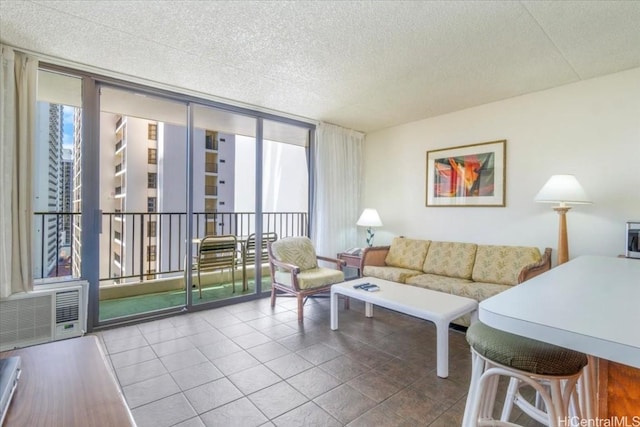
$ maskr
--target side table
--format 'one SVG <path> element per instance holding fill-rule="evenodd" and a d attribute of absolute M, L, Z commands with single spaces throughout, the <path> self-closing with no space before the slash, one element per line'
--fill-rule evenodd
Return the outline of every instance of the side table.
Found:
<path fill-rule="evenodd" d="M 356 277 L 351 276 L 346 279 L 351 279 L 358 278 L 362 277 L 361 262 L 362 264 L 362 256 L 360 255 L 351 254 L 346 252 L 342 252 L 337 254 L 337 258 L 346 262 L 346 267 L 356 270 Z"/>

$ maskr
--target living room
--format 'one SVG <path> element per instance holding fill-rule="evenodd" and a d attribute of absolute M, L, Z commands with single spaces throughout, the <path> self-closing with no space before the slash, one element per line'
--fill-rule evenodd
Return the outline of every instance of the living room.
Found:
<path fill-rule="evenodd" d="M 355 2 L 316 4 L 305 2 L 221 3 L 217 6 L 168 3 L 138 10 L 140 4 L 95 2 L 44 4 L 4 0 L 0 5 L 0 42 L 40 57 L 44 62 L 239 106 L 303 121 L 314 127 L 332 122 L 363 136 L 357 208 L 343 219 L 349 235 L 329 253 L 365 245 L 365 229 L 356 225 L 357 216 L 365 207 L 377 209 L 384 225 L 375 229 L 374 245 L 388 245 L 396 236 L 443 241 L 553 248 L 554 267 L 558 244 L 558 216 L 550 204 L 536 203 L 535 196 L 552 174 L 574 174 L 593 203 L 573 205 L 567 215 L 570 259 L 585 255 L 616 257 L 625 253 L 625 222 L 640 219 L 640 73 L 639 34 L 640 2 L 581 2 L 577 4 L 491 3 L 433 3 Z M 450 330 L 452 350 L 450 380 L 435 378 L 434 330 L 417 319 L 381 309 L 374 319 L 364 318 L 364 305 L 355 301 L 338 332 L 329 331 L 329 301 L 319 299 L 306 302 L 304 326 L 297 326 L 295 302 L 280 298 L 273 312 L 265 299 L 102 331 L 97 335 L 138 425 L 215 425 L 243 412 L 252 416 L 245 424 L 301 425 L 304 418 L 328 425 L 460 425 L 471 371 L 468 346 L 461 332 Z M 503 140 L 505 144 L 504 200 L 494 207 L 427 207 L 427 152 Z M 318 15 L 330 22 L 359 22 L 365 43 L 339 43 L 355 31 L 349 26 L 331 37 L 324 24 L 312 23 Z M 551 60 L 534 45 L 512 42 L 533 30 L 535 38 L 552 51 Z M 200 396 L 214 393 L 213 382 L 235 398 L 205 403 Z M 175 20 L 178 29 L 182 12 L 186 31 L 159 30 L 153 22 Z M 250 21 L 232 36 L 218 23 Z M 272 401 L 265 391 L 270 388 L 291 399 L 286 403 Z M 502 30 L 506 34 L 477 45 L 464 44 Z M 451 28 L 466 36 L 444 43 Z M 252 34 L 251 26 L 280 29 Z M 409 76 L 405 70 L 416 64 L 424 65 Z M 228 79 L 243 80 L 238 86 L 226 85 Z M 360 358 L 367 369 L 362 371 L 354 361 Z M 431 27 L 435 33 L 411 33 Z M 230 65 L 236 56 L 246 63 Z M 351 61 L 360 68 L 344 69 Z M 263 50 L 273 54 L 256 59 Z M 415 55 L 414 47 L 429 53 Z M 323 383 L 314 390 L 313 380 Z M 203 36 L 197 29 L 213 32 Z"/>

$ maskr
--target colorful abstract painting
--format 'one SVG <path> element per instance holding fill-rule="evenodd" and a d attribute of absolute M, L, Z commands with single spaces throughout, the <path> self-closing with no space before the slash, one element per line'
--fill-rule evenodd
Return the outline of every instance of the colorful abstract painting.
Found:
<path fill-rule="evenodd" d="M 427 206 L 504 206 L 504 158 L 506 141 L 496 141 L 494 142 L 429 151 L 427 153 Z"/>

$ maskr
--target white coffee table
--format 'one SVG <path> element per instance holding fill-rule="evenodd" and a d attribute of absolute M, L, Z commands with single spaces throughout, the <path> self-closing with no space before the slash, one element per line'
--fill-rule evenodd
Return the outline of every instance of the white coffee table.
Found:
<path fill-rule="evenodd" d="M 365 315 L 373 318 L 373 304 L 433 322 L 436 326 L 437 338 L 437 375 L 442 378 L 448 377 L 448 329 L 451 321 L 467 313 L 471 313 L 473 323 L 477 318 L 477 301 L 472 299 L 388 281 L 371 277 L 367 277 L 340 283 L 331 286 L 331 330 L 338 330 L 338 295 L 341 295 L 365 301 Z M 363 283 L 377 284 L 381 291 L 371 292 L 353 288 L 354 286 Z"/>

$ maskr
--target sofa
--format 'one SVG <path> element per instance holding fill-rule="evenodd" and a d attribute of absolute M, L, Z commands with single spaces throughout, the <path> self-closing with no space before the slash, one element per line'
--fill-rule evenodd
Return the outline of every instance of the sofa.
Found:
<path fill-rule="evenodd" d="M 546 248 L 543 253 L 536 247 L 489 245 L 483 245 L 472 243 L 435 241 L 395 237 L 390 246 L 371 247 L 364 250 L 362 255 L 361 268 L 363 276 L 373 277 L 475 299 L 479 302 L 551 269 L 551 248 Z M 469 315 L 456 319 L 453 323 L 462 326 L 469 326 Z"/>

